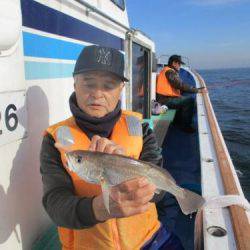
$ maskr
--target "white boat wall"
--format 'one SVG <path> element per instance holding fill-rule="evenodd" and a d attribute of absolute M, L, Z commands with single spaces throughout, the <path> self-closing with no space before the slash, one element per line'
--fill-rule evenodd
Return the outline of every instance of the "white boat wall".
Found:
<path fill-rule="evenodd" d="M 61 1 L 57 0 L 0 0 L 0 7 L 0 141 L 1 168 L 0 173 L 0 249 L 8 250 L 31 249 L 32 243 L 47 229 L 51 222 L 42 206 L 42 183 L 39 171 L 39 154 L 43 132 L 49 125 L 66 118 L 70 115 L 68 104 L 68 99 L 73 90 L 73 81 L 72 74 L 76 58 L 84 46 L 92 44 L 98 44 L 118 49 L 125 53 L 127 75 L 132 82 L 131 64 L 133 40 L 146 46 L 150 58 L 154 48 L 154 43 L 148 38 L 138 31 L 134 32 L 129 27 L 127 12 L 123 7 L 116 4 L 123 1 L 98 0 L 84 1 L 65 0 Z M 131 107 L 132 88 L 128 85 L 122 96 L 122 104 L 123 108 Z M 88 4 L 94 7 L 89 8 Z"/>
<path fill-rule="evenodd" d="M 230 156 L 220 129 L 208 94 L 197 94 L 197 112 L 199 128 L 199 142 L 200 148 L 201 170 L 202 196 L 208 199 L 213 197 L 217 197 L 225 195 L 236 195 L 242 197 L 242 205 L 245 198 L 238 177 Z M 226 208 L 205 208 L 203 211 L 203 219 L 202 217 L 204 248 L 207 249 L 250 249 L 250 211 L 245 210 L 239 206 L 231 206 Z M 194 77 L 196 80 L 198 86 L 206 86 L 204 80 L 197 72 L 193 71 Z"/>
<path fill-rule="evenodd" d="M 130 80 L 123 92 L 121 99 L 123 108 L 142 112 L 145 118 L 150 118 L 151 110 L 150 103 L 155 97 L 155 90 L 156 74 L 153 69 L 155 46 L 154 41 L 141 32 L 130 28 L 125 3 L 121 0 L 0 0 L 0 154 L 1 158 L 0 181 L 0 249 L 6 250 L 31 249 L 33 244 L 46 230 L 52 223 L 42 206 L 42 183 L 39 171 L 39 155 L 43 132 L 48 126 L 66 118 L 70 116 L 70 111 L 68 105 L 68 99 L 73 90 L 73 81 L 72 74 L 76 58 L 84 46 L 95 44 L 116 48 L 124 53 L 126 66 L 126 75 Z M 202 192 L 205 197 L 225 194 L 225 190 L 219 169 L 215 148 L 203 96 L 198 94 L 197 101 L 202 179 Z M 236 249 L 238 245 L 232 220 L 228 209 L 205 209 L 203 215 L 203 223 L 204 245 L 205 249 Z M 137 90 L 136 75 L 138 74 L 137 61 L 142 58 L 146 69 L 144 95 L 142 104 L 134 97 Z M 216 125 L 219 132 L 219 139 L 223 145 L 238 192 L 243 196 L 240 185 L 218 125 Z M 207 231 L 210 226 L 218 226 L 226 230 L 227 234 L 222 237 L 214 237 Z M 183 68 L 192 75 L 197 85 L 203 84 L 202 79 L 188 68 Z M 249 249 L 249 243 L 247 247 L 238 249 Z"/>

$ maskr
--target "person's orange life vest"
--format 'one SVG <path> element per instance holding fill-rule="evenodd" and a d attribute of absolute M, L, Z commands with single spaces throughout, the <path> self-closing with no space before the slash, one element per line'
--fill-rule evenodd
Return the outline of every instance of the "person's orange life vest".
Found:
<path fill-rule="evenodd" d="M 180 94 L 180 90 L 173 87 L 171 85 L 165 75 L 166 71 L 172 70 L 174 70 L 167 66 L 168 67 L 164 67 L 159 74 L 157 80 L 156 93 L 166 96 L 174 97 L 178 97 L 182 94 Z"/>
<path fill-rule="evenodd" d="M 79 230 L 74 230 L 62 227 L 58 227 L 60 240 L 64 250 L 86 249 L 93 250 L 129 249 L 140 249 L 156 232 L 160 226 L 155 205 L 153 202 L 149 209 L 144 213 L 125 218 L 110 219 L 102 223 L 99 223 L 92 227 Z M 128 156 L 138 159 L 142 150 L 143 142 L 141 121 L 141 114 L 133 112 L 123 111 L 121 117 L 115 125 L 110 139 L 114 141 L 115 143 L 123 146 L 126 150 Z M 68 119 L 50 127 L 46 130 L 57 142 L 56 133 L 57 129 L 61 126 L 68 126 L 73 136 L 75 142 L 71 150 L 87 150 L 90 144 L 90 141 L 85 133 L 77 126 L 73 117 Z M 78 177 L 75 173 L 68 171 L 64 152 L 60 150 L 63 165 L 72 179 L 75 190 L 75 194 L 82 197 L 92 197 L 101 194 L 101 189 L 100 185 L 88 183 Z"/>

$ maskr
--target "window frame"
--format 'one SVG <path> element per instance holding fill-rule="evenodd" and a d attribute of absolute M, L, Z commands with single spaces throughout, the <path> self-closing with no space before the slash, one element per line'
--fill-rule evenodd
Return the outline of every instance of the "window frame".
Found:
<path fill-rule="evenodd" d="M 152 52 L 151 48 L 140 42 L 139 42 L 135 39 L 133 39 L 132 42 L 132 58 L 133 56 L 133 45 L 138 46 L 139 46 L 141 50 L 142 48 L 145 54 L 146 52 L 146 59 L 147 59 L 145 64 L 146 68 L 145 75 L 147 82 L 148 83 L 144 82 L 144 88 L 143 107 L 143 111 L 141 114 L 143 115 L 143 119 L 150 119 L 151 115 L 151 78 L 152 70 L 151 72 L 152 62 Z M 131 89 L 132 102 L 132 106 L 131 109 L 136 112 L 139 112 L 135 110 L 133 108 L 133 90 Z M 132 78 L 131 87 L 134 83 L 134 80 L 132 76 Z M 133 65 L 133 60 L 132 63 Z M 146 92 L 146 96 L 145 94 Z"/>
<path fill-rule="evenodd" d="M 119 5 L 117 2 L 117 0 L 111 0 L 111 2 L 112 2 L 119 8 L 124 11 L 125 9 L 125 0 L 121 0 L 123 1 L 123 6 Z"/>

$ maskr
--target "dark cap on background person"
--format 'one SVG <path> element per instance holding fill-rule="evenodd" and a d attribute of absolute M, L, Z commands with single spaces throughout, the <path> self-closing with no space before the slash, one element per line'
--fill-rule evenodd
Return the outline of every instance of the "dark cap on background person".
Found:
<path fill-rule="evenodd" d="M 124 75 L 124 55 L 119 51 L 115 49 L 111 48 L 94 45 L 90 45 L 92 46 L 87 46 L 83 49 L 78 58 L 76 62 L 73 74 L 73 76 L 89 71 L 106 71 L 113 74 L 122 79 L 122 81 L 128 81 L 128 80 Z"/>
<path fill-rule="evenodd" d="M 168 65 L 172 65 L 173 62 L 178 62 L 183 65 L 185 64 L 182 60 L 182 59 L 180 55 L 173 55 L 169 57 Z"/>

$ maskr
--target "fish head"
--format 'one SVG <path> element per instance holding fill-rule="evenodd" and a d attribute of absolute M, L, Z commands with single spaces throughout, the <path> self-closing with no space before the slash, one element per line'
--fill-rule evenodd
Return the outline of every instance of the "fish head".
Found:
<path fill-rule="evenodd" d="M 80 167 L 84 170 L 84 168 L 86 168 L 85 164 L 84 163 L 84 158 L 83 154 L 82 154 L 78 151 L 69 151 L 71 152 L 66 152 L 66 158 L 68 162 L 68 166 L 69 170 L 74 171 Z"/>
<path fill-rule="evenodd" d="M 99 183 L 103 169 L 99 168 L 94 158 L 92 153 L 88 151 L 78 150 L 74 151 L 70 151 L 65 153 L 67 161 L 67 166 L 69 170 L 74 172 L 80 177 L 88 182 L 93 183 Z"/>

